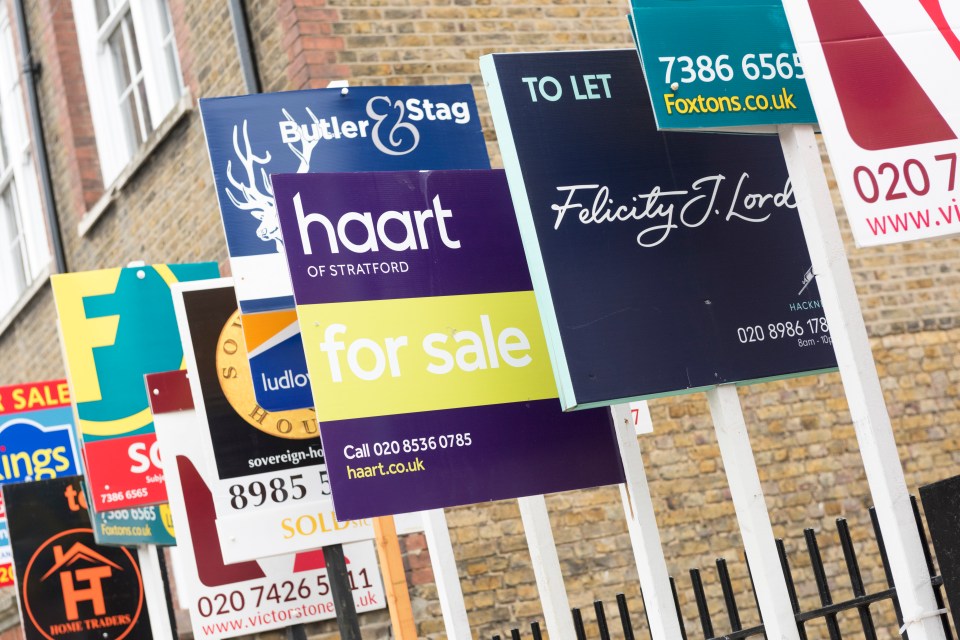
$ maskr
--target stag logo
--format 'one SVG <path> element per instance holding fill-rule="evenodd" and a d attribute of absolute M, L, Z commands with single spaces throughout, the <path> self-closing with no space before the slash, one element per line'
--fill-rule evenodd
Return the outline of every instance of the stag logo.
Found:
<path fill-rule="evenodd" d="M 283 251 L 283 244 L 272 184 L 267 169 L 272 157 L 269 150 L 259 157 L 253 150 L 250 142 L 248 130 L 248 122 L 245 118 L 242 125 L 242 149 L 238 126 L 233 126 L 233 146 L 237 157 L 244 170 L 244 175 L 238 180 L 233 174 L 233 160 L 227 163 L 227 177 L 236 192 L 227 187 L 225 191 L 232 204 L 242 211 L 248 212 L 260 223 L 255 234 L 262 241 L 275 243 L 277 251 Z M 309 169 L 311 156 L 319 138 L 311 139 L 305 136 L 299 140 L 301 147 L 297 147 L 295 142 L 289 142 L 287 146 L 300 162 L 295 173 L 306 173 Z M 297 127 L 298 123 L 287 110 L 282 109 L 286 121 Z M 317 126 L 320 119 L 307 107 L 306 112 Z"/>

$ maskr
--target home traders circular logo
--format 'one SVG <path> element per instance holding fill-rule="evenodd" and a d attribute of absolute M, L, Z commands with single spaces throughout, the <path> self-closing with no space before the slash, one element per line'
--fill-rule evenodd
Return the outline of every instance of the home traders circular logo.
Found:
<path fill-rule="evenodd" d="M 78 640 L 93 637 L 109 640 L 122 640 L 135 628 L 143 611 L 144 595 L 142 579 L 137 564 L 127 549 L 120 547 L 102 547 L 95 545 L 92 528 L 71 529 L 51 537 L 38 548 L 29 561 L 24 575 L 22 588 L 24 610 L 37 631 L 47 640 Z"/>
<path fill-rule="evenodd" d="M 236 412 L 250 425 L 269 435 L 290 439 L 316 438 L 318 434 L 315 410 L 311 408 L 287 411 L 269 412 L 262 408 L 256 401 L 242 328 L 238 311 L 229 318 L 218 339 L 216 359 L 218 380 L 226 399 Z"/>

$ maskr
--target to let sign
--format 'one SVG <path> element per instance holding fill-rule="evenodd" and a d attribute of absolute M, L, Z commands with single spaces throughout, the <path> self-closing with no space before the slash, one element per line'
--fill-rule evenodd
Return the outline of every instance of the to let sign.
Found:
<path fill-rule="evenodd" d="M 886 2 L 879 0 L 784 0 L 784 7 L 807 73 L 807 80 L 819 118 L 819 122 L 856 243 L 860 246 L 880 245 L 960 233 L 958 158 L 960 151 L 960 97 L 955 80 L 960 77 L 960 12 L 955 1 L 937 0 Z"/>
<path fill-rule="evenodd" d="M 647 97 L 643 72 L 634 50 L 492 55 L 480 60 L 499 140 L 564 408 L 581 408 L 785 376 L 796 376 L 837 366 L 796 209 L 796 202 L 779 143 L 774 136 L 657 132 Z M 590 99 L 580 99 L 573 87 L 606 76 L 605 88 Z"/>

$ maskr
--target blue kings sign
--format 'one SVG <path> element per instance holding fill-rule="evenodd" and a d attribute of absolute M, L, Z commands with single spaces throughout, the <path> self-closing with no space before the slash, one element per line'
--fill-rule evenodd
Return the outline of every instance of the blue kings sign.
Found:
<path fill-rule="evenodd" d="M 80 474 L 73 424 L 73 414 L 66 380 L 0 387 L 0 484 L 55 478 Z"/>
<path fill-rule="evenodd" d="M 287 173 L 490 168 L 471 85 L 410 87 L 354 87 L 347 89 L 323 89 L 200 100 L 200 107 L 218 195 L 257 402 L 268 411 L 290 410 L 313 405 L 291 289 L 270 176 L 275 173 Z"/>
<path fill-rule="evenodd" d="M 66 380 L 51 381 L 0 387 L 0 485 L 76 475 L 80 473 L 73 423 L 73 412 Z M 12 557 L 6 520 L 0 503 L 0 587 L 13 585 Z"/>

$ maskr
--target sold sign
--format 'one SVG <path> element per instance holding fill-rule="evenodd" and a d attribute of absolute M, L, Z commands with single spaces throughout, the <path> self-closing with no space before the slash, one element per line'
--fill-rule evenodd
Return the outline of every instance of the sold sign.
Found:
<path fill-rule="evenodd" d="M 960 189 L 957 164 L 960 151 L 960 98 L 951 79 L 960 77 L 960 9 L 945 0 L 784 0 L 784 6 L 807 73 L 807 80 L 857 245 L 879 245 L 960 233 Z"/>

